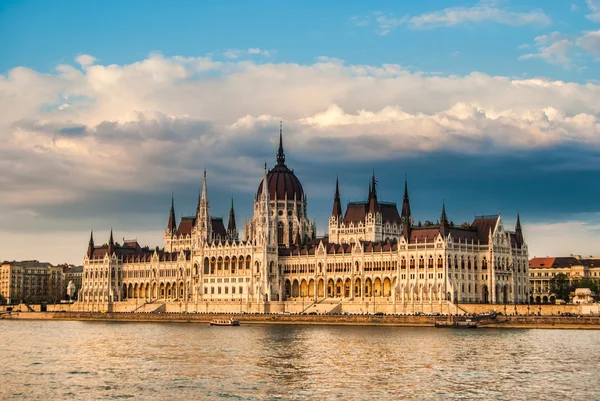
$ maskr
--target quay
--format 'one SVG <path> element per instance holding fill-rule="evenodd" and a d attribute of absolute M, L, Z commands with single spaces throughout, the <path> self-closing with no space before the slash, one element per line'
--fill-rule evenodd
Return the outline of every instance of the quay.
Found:
<path fill-rule="evenodd" d="M 209 324 L 211 320 L 236 318 L 241 325 L 260 324 L 313 325 L 349 325 L 384 326 L 434 327 L 436 320 L 447 320 L 449 316 L 415 315 L 312 315 L 280 314 L 243 314 L 195 313 L 131 313 L 71 312 L 13 312 L 0 315 L 0 320 L 41 320 L 64 321 L 146 322 L 161 323 L 194 323 Z M 478 328 L 515 329 L 600 329 L 600 316 L 500 316 L 495 319 L 483 319 Z"/>

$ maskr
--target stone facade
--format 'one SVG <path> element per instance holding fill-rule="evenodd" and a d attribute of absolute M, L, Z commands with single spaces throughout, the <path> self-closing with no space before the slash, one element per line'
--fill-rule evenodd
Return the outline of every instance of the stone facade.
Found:
<path fill-rule="evenodd" d="M 556 303 L 555 295 L 550 290 L 550 280 L 557 275 L 562 273 L 568 277 L 570 283 L 572 284 L 585 278 L 600 283 L 600 257 L 593 257 L 585 258 L 579 255 L 571 255 L 567 257 L 541 257 L 533 258 L 529 261 L 530 289 L 530 297 L 529 302 L 537 304 Z"/>
<path fill-rule="evenodd" d="M 222 220 L 210 216 L 206 171 L 195 216 L 182 217 L 177 225 L 173 200 L 164 239 L 164 248 L 151 250 L 140 246 L 135 240 L 115 243 L 111 232 L 109 243 L 96 247 L 92 233 L 84 261 L 80 300 L 88 309 L 111 307 L 113 302 L 133 302 L 137 305 L 160 302 L 191 305 L 195 311 L 203 310 L 197 305 L 216 305 L 210 310 L 251 310 L 285 310 L 285 305 L 301 305 L 301 311 L 311 308 L 334 309 L 337 303 L 362 305 L 368 303 L 414 305 L 474 302 L 495 303 L 525 303 L 529 297 L 528 253 L 519 218 L 514 231 L 507 230 L 499 215 L 477 217 L 471 224 L 455 225 L 447 219 L 445 205 L 437 222 L 414 223 L 411 213 L 407 181 L 400 213 L 395 203 L 378 201 L 375 175 L 370 181 L 367 201 L 348 204 L 346 212 L 342 213 L 339 186 L 336 182 L 332 214 L 329 220 L 329 236 L 316 239 L 316 223 L 308 220 L 307 197 L 294 172 L 286 167 L 281 132 L 275 168 L 265 171 L 254 200 L 254 216 L 244 226 L 244 238 L 239 240 L 232 203 L 227 229 Z M 407 307 L 393 309 L 406 311 Z"/>
<path fill-rule="evenodd" d="M 4 262 L 0 267 L 0 292 L 6 299 L 8 303 L 26 302 L 30 303 L 51 302 L 59 302 L 63 296 L 63 281 L 62 268 L 50 264 L 33 260 L 31 261 L 22 261 Z"/>

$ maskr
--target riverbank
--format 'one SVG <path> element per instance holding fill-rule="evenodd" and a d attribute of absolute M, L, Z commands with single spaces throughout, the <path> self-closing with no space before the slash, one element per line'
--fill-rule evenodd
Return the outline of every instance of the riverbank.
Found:
<path fill-rule="evenodd" d="M 434 327 L 436 320 L 445 320 L 449 317 L 439 316 L 390 315 L 377 316 L 373 315 L 297 315 L 275 314 L 218 314 L 174 313 L 108 313 L 86 312 L 12 312 L 0 316 L 0 319 L 21 320 L 52 320 L 146 322 L 165 323 L 192 323 L 207 324 L 214 319 L 227 319 L 234 317 L 240 321 L 242 325 L 253 324 L 349 325 L 386 326 Z M 500 316 L 495 319 L 485 319 L 480 322 L 479 328 L 541 329 L 600 329 L 600 317 L 594 316 Z"/>

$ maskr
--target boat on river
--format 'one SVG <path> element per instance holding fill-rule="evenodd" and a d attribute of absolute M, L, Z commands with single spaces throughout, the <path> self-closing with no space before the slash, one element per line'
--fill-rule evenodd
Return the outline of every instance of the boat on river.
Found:
<path fill-rule="evenodd" d="M 211 321 L 210 322 L 210 326 L 239 326 L 240 324 L 238 320 L 234 318 L 229 318 L 231 319 L 215 319 Z"/>
<path fill-rule="evenodd" d="M 435 321 L 435 328 L 445 328 L 466 329 L 473 329 L 478 327 L 478 323 L 469 319 L 464 320 L 456 321 Z"/>

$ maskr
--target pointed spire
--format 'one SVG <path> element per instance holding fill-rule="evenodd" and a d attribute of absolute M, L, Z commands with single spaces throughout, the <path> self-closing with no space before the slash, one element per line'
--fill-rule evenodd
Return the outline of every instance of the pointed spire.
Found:
<path fill-rule="evenodd" d="M 520 214 L 518 212 L 517 214 L 517 220 L 515 228 L 515 234 L 516 244 L 517 248 L 521 248 L 523 246 L 524 242 L 523 234 L 522 229 L 520 218 Z"/>
<path fill-rule="evenodd" d="M 176 219 L 174 207 L 174 197 L 172 193 L 172 200 L 169 218 L 167 230 L 168 229 L 170 232 L 172 236 L 176 231 Z"/>
<path fill-rule="evenodd" d="M 89 241 L 87 254 L 88 258 L 92 258 L 95 246 L 94 247 L 93 230 L 91 230 L 90 239 Z"/>
<path fill-rule="evenodd" d="M 279 146 L 277 156 L 277 166 L 281 166 L 285 165 L 285 155 L 283 150 L 282 135 L 282 123 L 280 120 L 280 129 Z"/>
<path fill-rule="evenodd" d="M 207 199 L 207 184 L 206 173 L 206 169 L 204 169 L 203 180 L 202 192 L 201 199 L 205 201 L 206 203 Z"/>
<path fill-rule="evenodd" d="M 270 200 L 269 193 L 269 185 L 267 172 L 266 163 L 265 161 L 265 167 L 262 182 L 258 189 L 263 191 L 262 192 L 259 196 L 262 202 L 267 202 Z M 266 206 L 263 204 L 266 209 L 267 209 L 268 212 L 268 203 Z"/>
<path fill-rule="evenodd" d="M 446 213 L 445 207 L 445 203 L 443 200 L 442 210 L 440 220 L 440 226 L 439 230 L 442 237 L 446 238 L 449 233 L 449 224 Z"/>
<path fill-rule="evenodd" d="M 401 211 L 401 215 L 402 231 L 406 241 L 409 242 L 412 222 L 412 218 L 411 214 L 409 198 L 408 192 L 407 177 L 405 176 L 404 194 L 402 207 Z"/>
<path fill-rule="evenodd" d="M 230 212 L 229 215 L 228 227 L 227 229 L 230 239 L 237 239 L 237 234 L 234 209 L 233 198 L 231 200 Z"/>
<path fill-rule="evenodd" d="M 114 245 L 113 232 L 112 228 L 111 228 L 109 240 L 108 247 L 108 252 L 111 256 L 114 251 Z"/>
<path fill-rule="evenodd" d="M 336 178 L 336 186 L 334 198 L 333 208 L 332 213 L 332 217 L 336 217 L 337 218 L 341 216 L 342 215 L 342 211 L 340 198 L 339 189 L 339 181 L 337 177 Z"/>
<path fill-rule="evenodd" d="M 379 209 L 377 200 L 377 196 L 376 187 L 377 181 L 375 178 L 374 172 L 373 170 L 373 175 L 370 184 L 369 205 L 369 213 L 375 214 L 378 210 Z"/>
<path fill-rule="evenodd" d="M 410 204 L 408 190 L 407 178 L 405 177 L 404 191 L 403 202 L 401 213 L 401 217 L 410 218 L 411 216 Z"/>
<path fill-rule="evenodd" d="M 440 220 L 440 224 L 448 224 L 448 221 L 445 208 L 445 202 L 443 201 L 441 216 Z"/>

